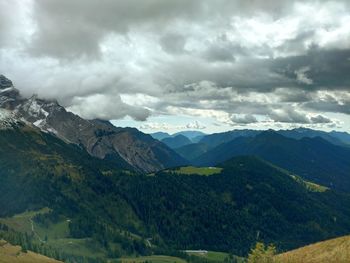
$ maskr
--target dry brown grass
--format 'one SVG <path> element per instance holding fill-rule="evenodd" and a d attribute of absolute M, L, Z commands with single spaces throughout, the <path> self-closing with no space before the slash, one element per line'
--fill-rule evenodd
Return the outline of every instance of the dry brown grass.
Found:
<path fill-rule="evenodd" d="M 345 236 L 343 237 L 337 238 L 317 243 L 294 250 L 281 254 L 276 256 L 278 262 L 285 263 L 350 263 L 350 236 Z"/>
<path fill-rule="evenodd" d="M 63 262 L 59 261 L 49 258 L 45 256 L 34 253 L 29 251 L 26 253 L 21 252 L 21 248 L 19 246 L 15 246 L 11 245 L 5 241 L 4 240 L 0 240 L 0 263 L 61 263 Z"/>

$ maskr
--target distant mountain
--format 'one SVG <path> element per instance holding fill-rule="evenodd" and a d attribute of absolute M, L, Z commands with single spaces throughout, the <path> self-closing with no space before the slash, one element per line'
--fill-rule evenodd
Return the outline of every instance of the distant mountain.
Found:
<path fill-rule="evenodd" d="M 306 128 L 294 128 L 296 129 L 284 130 L 277 130 L 276 132 L 286 137 L 297 139 L 301 139 L 307 137 L 309 138 L 320 137 L 334 144 L 338 145 L 342 145 L 350 143 L 350 134 L 343 132 L 327 132 L 318 130 L 314 130 Z M 246 129 L 242 130 L 234 130 L 226 132 L 210 134 L 203 137 L 200 141 L 201 143 L 205 143 L 211 148 L 218 146 L 219 144 L 228 142 L 236 138 L 241 137 L 254 137 L 264 131 L 262 130 L 253 130 Z"/>
<path fill-rule="evenodd" d="M 174 150 L 177 152 L 177 153 L 187 160 L 192 161 L 208 151 L 209 149 L 208 145 L 204 143 L 191 143 L 193 144 L 188 144 L 184 146 L 180 147 Z"/>
<path fill-rule="evenodd" d="M 331 131 L 329 134 L 333 137 L 336 138 L 342 142 L 347 145 L 350 145 L 350 134 L 346 132 Z"/>
<path fill-rule="evenodd" d="M 193 142 L 198 142 L 201 138 L 205 136 L 206 134 L 200 131 L 180 131 L 182 132 L 178 132 L 172 135 L 173 137 L 178 135 L 182 135 L 186 137 L 192 141 Z"/>
<path fill-rule="evenodd" d="M 344 142 L 332 134 L 324 131 L 314 130 L 306 128 L 295 128 L 297 129 L 285 130 L 281 130 L 275 131 L 278 133 L 286 137 L 297 139 L 307 138 L 311 138 L 320 137 L 327 141 L 336 145 L 344 145 Z"/>
<path fill-rule="evenodd" d="M 180 134 L 173 137 L 170 137 L 162 139 L 161 141 L 169 147 L 173 149 L 175 149 L 192 143 L 192 141 L 185 136 Z"/>
<path fill-rule="evenodd" d="M 332 144 L 325 140 L 319 137 L 313 138 L 303 138 L 299 140 L 285 137 L 274 131 L 266 131 L 254 137 L 240 137 L 227 143 L 221 145 L 196 158 L 194 163 L 198 165 L 203 165 L 212 166 L 238 155 L 256 155 L 270 162 L 297 174 L 306 179 L 329 187 L 343 191 L 350 192 L 350 178 L 349 174 L 350 168 L 350 149 Z"/>
<path fill-rule="evenodd" d="M 203 143 L 207 145 L 209 149 L 217 146 L 223 143 L 226 143 L 235 139 L 239 137 L 252 137 L 262 132 L 263 131 L 246 129 L 244 130 L 234 130 L 226 132 L 220 133 L 216 133 L 204 136 L 199 142 L 199 143 Z"/>
<path fill-rule="evenodd" d="M 163 132 L 155 132 L 157 133 L 152 133 L 150 134 L 153 138 L 158 140 L 160 141 L 165 138 L 171 137 L 171 135 L 167 133 Z"/>
<path fill-rule="evenodd" d="M 229 142 L 240 137 L 254 137 L 265 131 L 261 130 L 252 130 L 246 129 L 244 130 L 234 130 L 226 132 L 210 134 L 204 136 L 196 137 L 191 140 L 195 143 L 181 147 L 176 150 L 179 154 L 188 160 L 191 161 L 208 151 L 218 146 Z M 327 132 L 316 130 L 309 129 L 305 128 L 296 128 L 298 129 L 284 130 L 279 130 L 275 132 L 289 138 L 298 139 L 307 138 L 311 138 L 320 137 L 329 142 L 335 145 L 341 146 L 345 146 L 350 145 L 350 134 L 343 132 Z M 199 140 L 196 144 L 197 138 Z"/>
<path fill-rule="evenodd" d="M 55 101 L 51 101 L 40 99 L 36 96 L 27 99 L 20 96 L 19 91 L 14 88 L 11 82 L 3 76 L 1 77 L 0 100 L 0 108 L 9 110 L 19 118 L 24 120 L 39 128 L 43 131 L 51 133 L 64 140 L 79 145 L 85 149 L 92 155 L 102 159 L 106 159 L 121 163 L 125 162 L 138 171 L 143 172 L 151 172 L 170 167 L 182 165 L 186 163 L 184 159 L 164 144 L 141 132 L 136 129 L 115 127 L 107 121 L 91 120 L 86 120 L 72 113 L 67 111 Z"/>
<path fill-rule="evenodd" d="M 178 132 L 171 135 L 167 133 L 163 132 L 161 132 L 151 133 L 150 135 L 155 139 L 162 141 L 167 138 L 172 138 L 176 137 L 180 135 L 185 137 L 189 139 L 191 142 L 192 143 L 196 143 L 200 141 L 206 134 L 202 132 L 198 131 L 180 131 L 182 132 Z"/>

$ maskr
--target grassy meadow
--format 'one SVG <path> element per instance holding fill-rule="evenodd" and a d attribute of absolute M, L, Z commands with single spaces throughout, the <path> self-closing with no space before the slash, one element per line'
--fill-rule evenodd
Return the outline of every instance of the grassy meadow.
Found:
<path fill-rule="evenodd" d="M 341 263 L 346 263 L 350 262 L 350 236 L 342 237 L 320 242 L 281 254 L 276 256 L 277 263 Z"/>
<path fill-rule="evenodd" d="M 189 175 L 193 175 L 193 174 L 197 175 L 208 176 L 216 174 L 219 174 L 222 170 L 222 168 L 216 167 L 203 167 L 185 166 L 187 167 L 182 167 L 172 170 L 167 170 L 170 172 L 177 173 L 175 174 Z"/>

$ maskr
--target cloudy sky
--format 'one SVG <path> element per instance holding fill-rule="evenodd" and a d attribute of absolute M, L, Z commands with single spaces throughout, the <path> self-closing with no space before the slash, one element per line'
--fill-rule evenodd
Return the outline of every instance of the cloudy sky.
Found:
<path fill-rule="evenodd" d="M 213 132 L 241 128 L 286 128 L 302 126 L 328 130 L 334 129 L 350 131 L 350 1 L 216 0 L 15 0 L 0 0 L 0 73 L 11 79 L 25 97 L 35 93 L 44 98 L 56 99 L 70 110 L 86 118 L 99 118 L 112 120 L 116 125 L 137 127 L 146 132 L 152 132 L 160 130 L 171 132 L 186 129 L 200 129 L 206 132 Z"/>

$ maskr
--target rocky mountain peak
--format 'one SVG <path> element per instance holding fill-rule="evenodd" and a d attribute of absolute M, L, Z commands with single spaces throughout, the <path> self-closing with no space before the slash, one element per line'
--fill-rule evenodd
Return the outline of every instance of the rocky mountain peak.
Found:
<path fill-rule="evenodd" d="M 45 132 L 53 134 L 66 142 L 77 144 L 83 148 L 90 154 L 101 159 L 107 159 L 117 163 L 123 167 L 132 167 L 136 170 L 144 172 L 152 172 L 166 168 L 186 164 L 185 160 L 172 150 L 162 143 L 143 133 L 136 129 L 124 128 L 119 128 L 107 121 L 95 120 L 86 120 L 68 111 L 55 101 L 42 99 L 35 95 L 29 98 L 25 98 L 21 97 L 19 91 L 13 87 L 12 82 L 2 75 L 1 79 L 0 100 L 0 108 L 15 115 L 17 119 L 29 124 L 35 126 Z"/>
<path fill-rule="evenodd" d="M 0 74 L 0 89 L 4 89 L 8 88 L 13 87 L 12 81 L 11 81 L 5 77 L 6 76 Z"/>
<path fill-rule="evenodd" d="M 17 104 L 18 100 L 20 99 L 20 95 L 18 90 L 14 88 L 12 81 L 11 81 L 4 76 L 0 74 L 0 107 L 5 109 L 12 110 L 14 109 Z"/>

